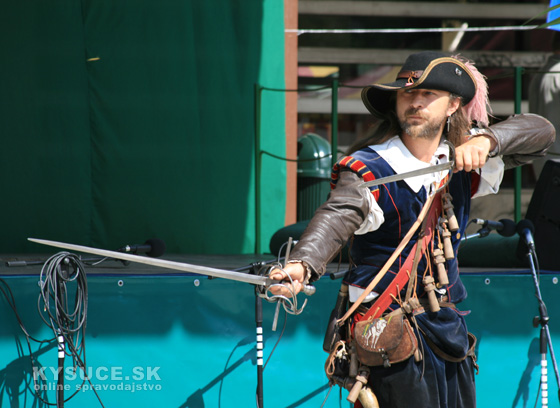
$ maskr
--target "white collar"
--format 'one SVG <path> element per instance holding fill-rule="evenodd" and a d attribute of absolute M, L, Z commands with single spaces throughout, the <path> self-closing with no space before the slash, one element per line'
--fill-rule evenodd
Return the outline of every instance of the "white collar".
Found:
<path fill-rule="evenodd" d="M 429 166 L 449 162 L 449 147 L 441 142 L 433 156 L 430 163 L 423 162 L 415 157 L 404 144 L 399 136 L 395 136 L 382 144 L 369 146 L 372 149 L 378 153 L 391 167 L 398 175 L 407 172 L 425 168 Z M 429 192 L 429 188 L 434 182 L 437 186 L 447 173 L 447 171 L 427 174 L 404 179 L 404 180 L 415 193 L 419 192 L 424 185 Z"/>

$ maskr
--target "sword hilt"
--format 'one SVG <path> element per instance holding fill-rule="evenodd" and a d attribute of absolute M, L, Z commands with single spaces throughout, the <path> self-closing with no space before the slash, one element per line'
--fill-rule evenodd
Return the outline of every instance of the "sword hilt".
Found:
<path fill-rule="evenodd" d="M 315 293 L 316 289 L 313 285 L 306 284 L 302 284 L 302 291 L 305 295 L 310 296 L 311 296 Z M 287 246 L 285 258 L 285 262 L 284 267 L 287 265 L 291 248 L 293 242 L 292 237 L 289 237 L 287 244 Z"/>
<path fill-rule="evenodd" d="M 263 293 L 267 291 L 272 285 L 278 286 L 279 285 L 285 286 L 291 293 L 292 292 L 291 283 L 287 282 L 274 281 L 270 281 L 269 285 L 268 285 L 262 287 Z M 304 284 L 306 285 L 302 285 L 302 289 L 301 290 L 305 295 L 310 296 L 314 295 L 316 291 L 316 287 L 310 284 Z"/>
<path fill-rule="evenodd" d="M 304 284 L 306 285 L 302 285 L 302 291 L 305 295 L 310 296 L 312 296 L 314 293 L 315 295 L 316 290 L 315 286 L 308 284 Z"/>
<path fill-rule="evenodd" d="M 259 295 L 269 302 L 273 303 L 277 302 L 281 302 L 285 310 L 290 314 L 297 315 L 301 313 L 307 303 L 307 299 L 305 299 L 300 309 L 298 306 L 298 302 L 297 295 L 294 291 L 292 286 L 293 282 L 287 282 L 283 283 L 278 281 L 272 281 L 274 282 L 262 287 L 261 291 Z M 268 294 L 272 287 L 277 287 L 284 286 L 290 293 L 290 295 L 276 294 Z M 316 288 L 312 285 L 306 284 L 302 286 L 301 291 L 308 296 L 314 295 Z"/>

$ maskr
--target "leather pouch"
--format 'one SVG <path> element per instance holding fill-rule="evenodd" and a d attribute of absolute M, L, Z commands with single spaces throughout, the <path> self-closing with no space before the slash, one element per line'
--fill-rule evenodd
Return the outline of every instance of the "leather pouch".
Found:
<path fill-rule="evenodd" d="M 413 330 L 408 319 L 404 315 L 400 314 L 361 321 L 357 322 L 354 327 L 354 340 L 356 347 L 358 360 L 363 364 L 367 366 L 382 366 L 389 367 L 391 364 L 401 362 L 413 356 L 418 347 L 418 342 Z"/>

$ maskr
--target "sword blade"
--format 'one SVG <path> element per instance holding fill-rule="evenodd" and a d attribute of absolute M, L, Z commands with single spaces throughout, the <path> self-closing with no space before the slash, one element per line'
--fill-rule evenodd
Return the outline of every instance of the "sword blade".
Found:
<path fill-rule="evenodd" d="M 146 257 L 132 254 L 128 254 L 115 251 L 106 250 L 55 241 L 32 238 L 28 238 L 29 241 L 40 244 L 65 249 L 71 251 L 81 252 L 106 257 L 129 261 L 163 268 L 187 272 L 232 280 L 247 283 L 264 286 L 277 281 L 273 281 L 269 278 L 232 271 L 179 262 Z"/>
<path fill-rule="evenodd" d="M 370 187 L 374 186 L 402 180 L 404 179 L 437 172 L 451 169 L 454 165 L 454 161 L 449 161 L 449 162 L 427 167 L 425 168 L 407 172 L 393 175 L 370 181 L 366 182 L 361 186 L 365 187 Z"/>

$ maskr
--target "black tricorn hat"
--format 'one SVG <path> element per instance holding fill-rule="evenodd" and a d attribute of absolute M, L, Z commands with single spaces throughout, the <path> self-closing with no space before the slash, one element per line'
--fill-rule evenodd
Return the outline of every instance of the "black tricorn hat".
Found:
<path fill-rule="evenodd" d="M 443 90 L 460 96 L 465 106 L 472 100 L 476 93 L 476 79 L 465 64 L 455 58 L 439 52 L 429 51 L 425 51 L 409 55 L 393 83 L 376 84 L 364 88 L 361 93 L 362 99 L 367 109 L 376 116 L 387 113 L 391 109 L 390 98 L 393 92 L 403 88 L 417 88 Z"/>

